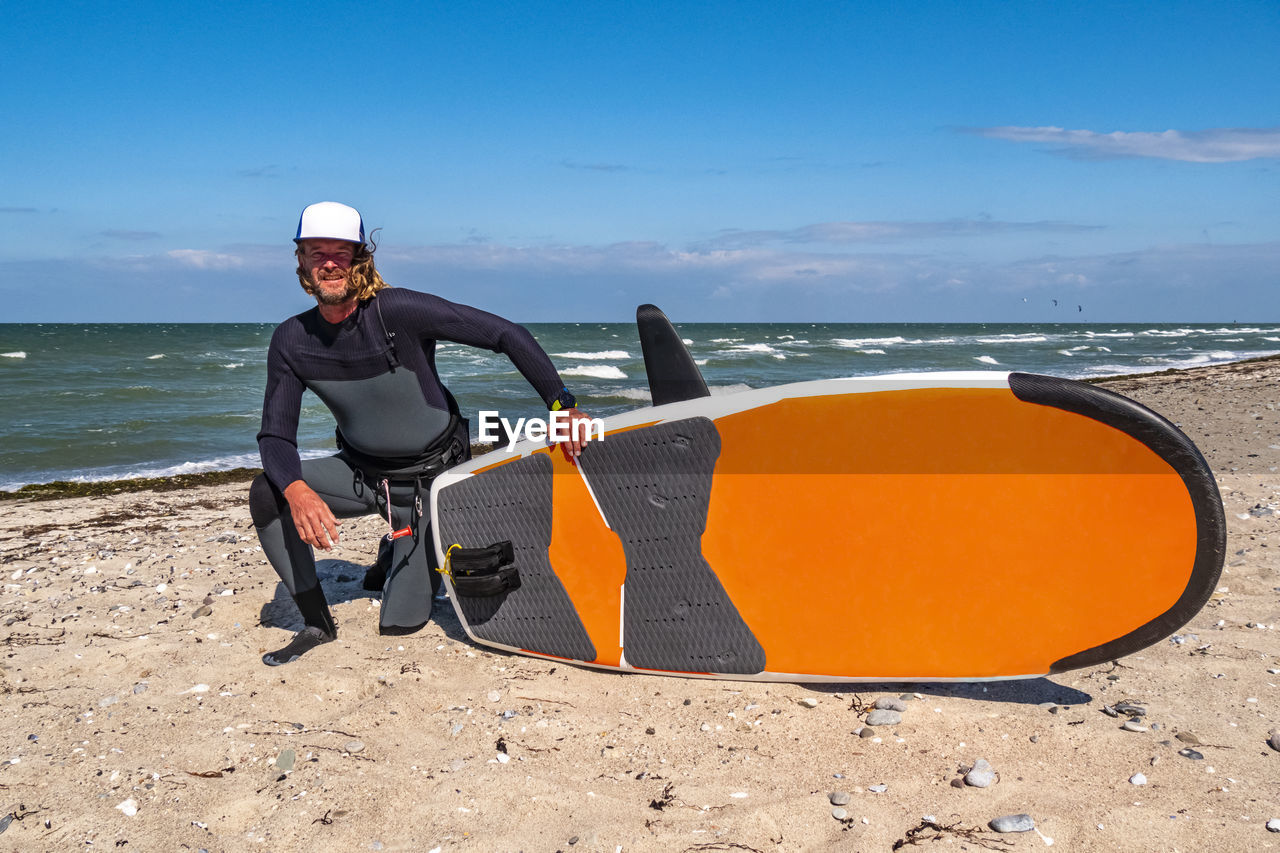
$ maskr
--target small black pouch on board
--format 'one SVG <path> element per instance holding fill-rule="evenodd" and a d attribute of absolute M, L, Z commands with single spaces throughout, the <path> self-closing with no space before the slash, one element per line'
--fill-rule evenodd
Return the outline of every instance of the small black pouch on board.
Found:
<path fill-rule="evenodd" d="M 491 597 L 518 589 L 521 585 L 518 570 L 514 563 L 514 551 L 511 541 L 506 540 L 481 548 L 452 547 L 448 555 L 448 573 L 452 579 L 454 588 L 459 595 L 471 597 Z"/>

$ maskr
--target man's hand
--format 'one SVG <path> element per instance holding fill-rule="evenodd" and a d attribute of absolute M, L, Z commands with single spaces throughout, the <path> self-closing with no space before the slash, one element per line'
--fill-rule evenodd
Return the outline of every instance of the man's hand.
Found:
<path fill-rule="evenodd" d="M 575 408 L 561 410 L 563 414 L 568 416 L 568 439 L 559 444 L 566 461 L 576 464 L 575 460 L 581 453 L 590 436 L 590 417 L 575 407 Z"/>
<path fill-rule="evenodd" d="M 302 480 L 297 480 L 284 489 L 284 496 L 288 502 L 295 526 L 303 542 L 328 551 L 339 540 L 338 529 L 340 523 L 317 493 Z"/>

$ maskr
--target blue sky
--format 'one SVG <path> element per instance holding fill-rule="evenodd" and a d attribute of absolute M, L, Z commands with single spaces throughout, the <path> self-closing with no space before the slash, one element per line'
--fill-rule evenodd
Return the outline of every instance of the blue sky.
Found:
<path fill-rule="evenodd" d="M 440 3 L 52 3 L 9 7 L 3 29 L 5 133 L 0 134 L 0 253 L 6 321 L 276 321 L 309 305 L 292 275 L 291 238 L 301 206 L 320 199 L 353 203 L 380 232 L 379 266 L 388 280 L 529 321 L 628 320 L 639 302 L 655 302 L 677 321 L 1280 321 L 1280 3 L 1258 2 Z"/>

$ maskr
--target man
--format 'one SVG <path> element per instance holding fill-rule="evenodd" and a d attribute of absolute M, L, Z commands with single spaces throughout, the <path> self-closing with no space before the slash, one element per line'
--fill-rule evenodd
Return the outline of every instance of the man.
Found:
<path fill-rule="evenodd" d="M 379 627 L 382 634 L 410 634 L 427 623 L 439 578 L 431 567 L 434 557 L 424 505 L 433 477 L 469 456 L 469 436 L 453 399 L 436 374 L 434 358 L 437 339 L 504 352 L 552 411 L 565 411 L 572 422 L 585 418 L 545 353 L 526 329 L 498 316 L 428 294 L 387 286 L 373 264 L 374 243 L 366 240 L 361 216 L 353 207 L 325 201 L 303 209 L 295 239 L 299 279 L 304 291 L 315 298 L 317 306 L 282 323 L 273 334 L 268 355 L 268 376 L 258 442 L 264 470 L 250 487 L 250 509 L 262 548 L 303 615 L 305 626 L 287 645 L 262 657 L 266 665 L 283 665 L 336 638 L 336 627 L 316 574 L 312 546 L 327 550 L 339 539 L 340 519 L 376 512 L 387 515 L 395 532 L 385 577 Z M 332 412 L 338 425 L 338 455 L 301 462 L 296 437 L 302 394 L 310 388 Z M 575 456 L 582 450 L 577 429 L 563 447 Z"/>

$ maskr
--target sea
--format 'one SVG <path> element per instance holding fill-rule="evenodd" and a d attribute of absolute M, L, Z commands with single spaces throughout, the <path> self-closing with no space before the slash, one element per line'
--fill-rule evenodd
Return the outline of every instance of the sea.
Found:
<path fill-rule="evenodd" d="M 274 324 L 0 324 L 0 491 L 59 480 L 88 481 L 167 476 L 260 465 L 256 445 L 265 379 L 266 352 Z M 1023 371 L 1078 378 L 1131 374 L 1228 362 L 1280 353 L 1280 325 L 1088 324 L 991 324 L 693 323 L 676 325 L 714 394 L 808 380 L 905 372 L 970 370 Z M 650 397 L 635 325 L 620 323 L 528 324 L 587 413 L 604 417 L 650 404 Z M 546 416 L 541 402 L 504 355 L 443 342 L 436 357 L 439 371 L 467 414 L 490 409 L 508 418 Z M 334 422 L 323 404 L 309 392 L 304 399 L 298 446 L 306 458 L 334 452 Z"/>

